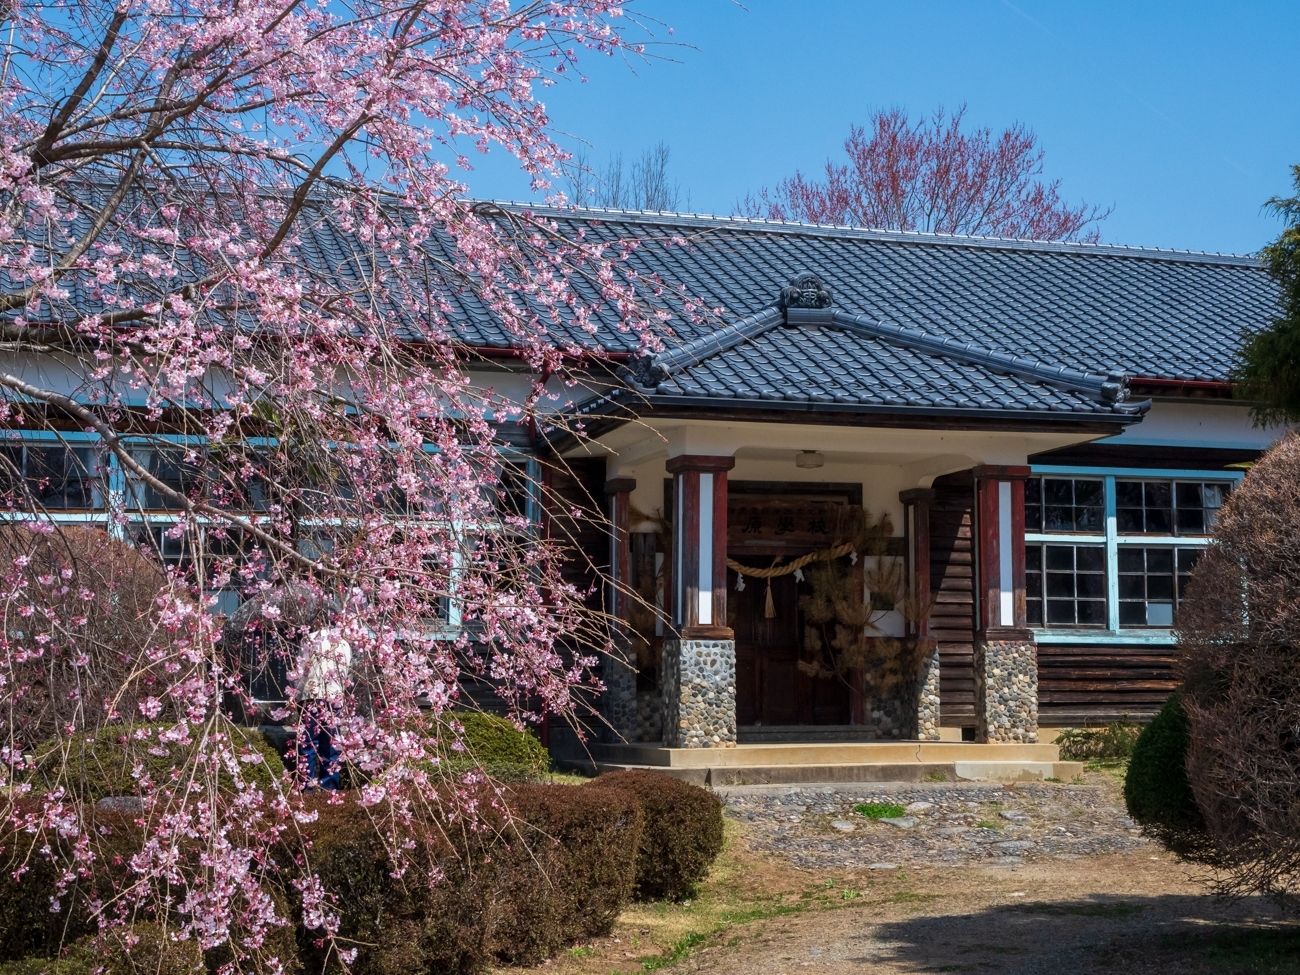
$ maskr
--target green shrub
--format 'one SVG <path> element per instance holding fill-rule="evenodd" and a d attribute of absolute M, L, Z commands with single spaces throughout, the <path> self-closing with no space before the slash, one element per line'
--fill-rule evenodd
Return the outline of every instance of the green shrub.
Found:
<path fill-rule="evenodd" d="M 608 933 L 619 913 L 632 896 L 637 877 L 644 823 L 641 803 L 626 790 L 594 788 L 588 786 L 534 785 L 514 788 L 508 799 L 513 819 L 510 828 L 517 834 L 511 853 L 510 885 L 516 892 L 514 909 L 506 913 L 493 936 L 493 953 L 499 960 L 519 964 L 537 964 L 570 944 Z"/>
<path fill-rule="evenodd" d="M 311 843 L 310 862 L 326 889 L 338 898 L 340 945 L 355 945 L 359 951 L 349 970 L 356 975 L 409 975 L 412 971 L 456 975 L 481 971 L 495 960 L 535 964 L 575 941 L 606 932 L 632 892 L 641 822 L 639 804 L 625 793 L 581 787 L 518 785 L 507 794 L 511 815 L 495 810 L 486 793 L 475 821 L 437 819 L 401 826 L 401 840 L 410 844 L 414 866 L 397 877 L 385 834 L 390 825 L 386 808 L 319 802 L 317 819 L 303 828 Z M 339 971 L 337 958 L 315 932 L 299 929 L 299 944 L 307 972 Z"/>
<path fill-rule="evenodd" d="M 538 738 L 529 730 L 517 728 L 508 718 L 477 711 L 455 711 L 442 714 L 437 718 L 442 757 L 439 768 L 446 775 L 459 777 L 470 771 L 480 770 L 495 778 L 508 781 L 538 781 L 544 778 L 550 766 L 549 754 Z M 463 744 L 463 750 L 453 747 L 456 742 Z M 459 733 L 451 726 L 453 722 L 460 726 Z"/>
<path fill-rule="evenodd" d="M 87 825 L 94 838 L 97 868 L 58 897 L 59 911 L 50 911 L 60 869 L 40 850 L 47 845 L 59 863 L 67 864 L 75 856 L 67 841 L 52 830 L 8 832 L 0 838 L 0 960 L 11 961 L 29 956 L 55 957 L 64 946 L 92 932 L 96 926 L 90 911 L 90 902 L 112 896 L 114 879 L 120 882 L 123 862 L 140 850 L 144 842 L 144 832 L 129 815 L 91 809 Z"/>
<path fill-rule="evenodd" d="M 161 926 L 153 923 L 139 922 L 75 942 L 61 958 L 26 957 L 0 964 L 0 975 L 94 975 L 98 972 L 108 975 L 202 975 L 204 968 L 200 951 L 195 941 L 177 941 L 169 938 Z"/>
<path fill-rule="evenodd" d="M 1126 776 L 1124 791 L 1128 813 L 1147 833 L 1173 852 L 1191 859 L 1204 859 L 1211 853 L 1202 818 L 1190 787 L 1186 767 L 1188 743 L 1188 726 L 1180 695 L 1172 695 L 1153 720 L 1142 730 L 1133 749 Z"/>
<path fill-rule="evenodd" d="M 1114 722 L 1101 728 L 1065 729 L 1058 734 L 1056 741 L 1062 759 L 1073 761 L 1124 760 L 1130 758 L 1143 726 L 1126 722 Z"/>
<path fill-rule="evenodd" d="M 159 752 L 157 733 L 169 725 L 109 724 L 88 732 L 79 733 L 70 738 L 47 741 L 35 751 L 37 766 L 31 778 L 34 788 L 48 790 L 60 785 L 82 802 L 92 803 L 109 796 L 133 796 L 139 793 L 139 785 L 132 773 L 133 766 L 140 763 L 155 785 L 168 782 L 191 762 L 199 745 L 171 746 Z M 234 727 L 232 732 L 243 737 L 248 748 L 258 761 L 240 763 L 241 774 L 255 785 L 269 790 L 285 767 L 280 756 L 257 730 Z M 228 788 L 234 783 L 223 768 L 218 780 Z M 137 737 L 143 731 L 146 737 Z"/>
<path fill-rule="evenodd" d="M 637 860 L 636 897 L 640 900 L 683 900 L 692 896 L 722 848 L 723 840 L 722 804 L 712 792 L 657 772 L 641 771 L 620 771 L 603 775 L 592 781 L 594 786 L 628 791 L 641 802 L 645 821 Z"/>

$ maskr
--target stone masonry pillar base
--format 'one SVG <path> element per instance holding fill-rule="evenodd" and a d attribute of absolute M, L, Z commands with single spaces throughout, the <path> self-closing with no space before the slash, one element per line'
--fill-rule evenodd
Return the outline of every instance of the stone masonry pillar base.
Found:
<path fill-rule="evenodd" d="M 1031 636 L 1007 640 L 987 639 L 976 644 L 975 655 L 977 738 L 984 742 L 1034 743 L 1038 741 L 1038 688 L 1036 646 Z"/>
<path fill-rule="evenodd" d="M 664 720 L 663 725 L 664 743 L 669 747 L 730 747 L 736 744 L 735 657 L 735 641 L 727 639 L 670 639 L 665 641 L 663 663 Z"/>
<path fill-rule="evenodd" d="M 940 741 L 940 661 L 937 643 L 929 642 L 929 646 L 923 646 L 919 649 L 923 656 L 922 670 L 918 678 L 916 726 L 916 736 L 919 741 Z"/>
<path fill-rule="evenodd" d="M 605 687 L 603 702 L 604 715 L 607 726 L 604 731 L 606 738 L 614 742 L 628 742 L 636 740 L 638 731 L 637 674 L 631 660 L 626 636 L 616 642 L 614 650 L 603 662 L 603 680 Z"/>

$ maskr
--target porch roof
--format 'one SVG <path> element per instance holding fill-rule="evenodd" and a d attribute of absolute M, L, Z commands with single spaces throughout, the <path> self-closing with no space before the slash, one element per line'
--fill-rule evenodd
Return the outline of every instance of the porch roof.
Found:
<path fill-rule="evenodd" d="M 687 406 L 712 402 L 780 410 L 796 406 L 833 412 L 842 409 L 909 413 L 935 410 L 954 418 L 963 414 L 1005 417 L 1007 422 L 1056 419 L 1127 423 L 1138 419 L 1149 404 L 1129 401 L 1127 376 L 1117 372 L 1105 375 L 1046 365 L 1036 359 L 1001 353 L 972 343 L 893 324 L 830 307 L 830 293 L 814 275 L 802 275 L 804 286 L 823 291 L 824 298 L 802 298 L 789 288 L 779 304 L 681 346 L 635 361 L 624 376 L 637 394 L 657 406 Z"/>

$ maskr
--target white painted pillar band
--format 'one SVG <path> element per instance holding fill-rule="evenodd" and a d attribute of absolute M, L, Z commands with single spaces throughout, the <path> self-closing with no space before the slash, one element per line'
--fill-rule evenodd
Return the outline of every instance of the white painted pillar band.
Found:
<path fill-rule="evenodd" d="M 702 472 L 699 476 L 699 535 L 697 572 L 698 586 L 697 620 L 700 625 L 713 624 L 713 561 L 714 473 Z"/>
<path fill-rule="evenodd" d="M 1012 484 L 1008 481 L 999 481 L 998 486 L 998 550 L 999 572 L 999 624 L 1005 626 L 1014 626 L 1014 603 L 1015 589 L 1013 575 L 1013 546 L 1018 543 L 1012 536 Z"/>

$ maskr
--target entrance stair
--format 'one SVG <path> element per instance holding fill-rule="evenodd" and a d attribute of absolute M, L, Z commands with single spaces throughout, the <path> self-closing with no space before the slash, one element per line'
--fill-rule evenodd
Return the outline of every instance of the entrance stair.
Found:
<path fill-rule="evenodd" d="M 944 781 L 1071 781 L 1083 771 L 1082 763 L 1062 761 L 1056 745 L 927 741 L 847 741 L 803 740 L 748 742 L 721 748 L 670 748 L 654 743 L 608 744 L 592 746 L 590 757 L 565 763 L 595 773 L 624 769 L 651 769 L 702 785 L 725 786 L 760 784 L 794 784 Z"/>

